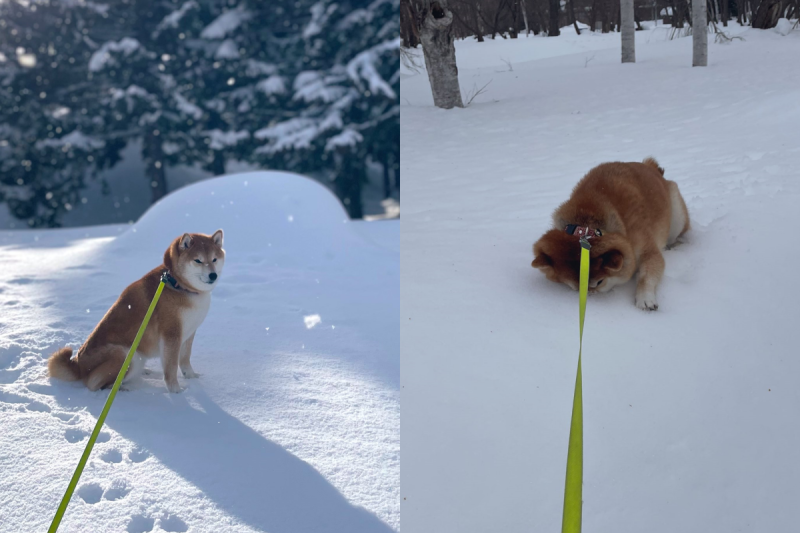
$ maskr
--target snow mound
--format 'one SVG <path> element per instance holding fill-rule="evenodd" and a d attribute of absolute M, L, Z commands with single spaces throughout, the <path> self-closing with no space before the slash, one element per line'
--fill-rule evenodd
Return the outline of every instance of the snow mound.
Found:
<path fill-rule="evenodd" d="M 773 30 L 777 33 L 784 36 L 788 35 L 794 27 L 795 23 L 785 18 L 780 18 L 777 23 Z"/>
<path fill-rule="evenodd" d="M 323 185 L 311 179 L 291 173 L 267 171 L 261 171 L 226 176 L 200 182 L 175 191 L 155 204 L 123 235 L 115 241 L 115 245 L 129 247 L 134 240 L 137 246 L 163 248 L 165 236 L 171 239 L 185 232 L 200 232 L 211 233 L 220 227 L 224 230 L 226 246 L 268 247 L 276 254 L 285 254 L 286 259 L 295 264 L 304 264 L 319 259 L 324 260 L 326 253 L 336 253 L 353 244 L 358 237 L 350 228 L 349 219 L 340 201 Z"/>

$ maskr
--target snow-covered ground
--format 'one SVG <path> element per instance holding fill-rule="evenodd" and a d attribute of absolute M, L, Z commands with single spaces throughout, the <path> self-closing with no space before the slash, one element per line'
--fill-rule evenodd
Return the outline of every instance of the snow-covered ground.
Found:
<path fill-rule="evenodd" d="M 620 65 L 619 34 L 577 36 L 567 27 L 561 37 L 456 43 L 462 92 L 491 83 L 468 109 L 434 109 L 427 77 L 405 69 L 401 89 L 401 164 L 404 210 L 401 250 L 402 515 L 404 533 L 539 532 L 560 530 L 568 436 L 578 347 L 578 296 L 531 268 L 531 245 L 549 226 L 551 213 L 589 169 L 603 161 L 638 161 L 654 155 L 684 194 L 694 225 L 686 243 L 667 253 L 658 311 L 646 314 L 633 306 L 633 283 L 588 300 L 583 356 L 585 443 L 583 530 L 597 533 L 754 532 L 795 530 L 800 470 L 800 411 L 797 266 L 800 262 L 797 228 L 800 198 L 800 29 L 787 34 L 731 27 L 729 33 L 745 38 L 725 45 L 710 42 L 708 68 L 691 68 L 692 38 L 665 40 L 667 29 L 637 32 L 637 64 Z"/>
<path fill-rule="evenodd" d="M 399 529 L 399 221 L 351 222 L 337 199 L 319 183 L 292 174 L 250 173 L 204 181 L 172 193 L 150 209 L 136 224 L 40 231 L 1 231 L 0 239 L 0 532 L 44 531 L 49 524 L 108 393 L 91 393 L 81 384 L 50 380 L 45 373 L 46 356 L 62 345 L 79 346 L 124 287 L 160 263 L 169 241 L 186 231 L 210 233 L 221 226 L 225 231 L 226 265 L 206 319 L 197 334 L 192 362 L 202 378 L 181 383 L 189 389 L 178 395 L 166 392 L 158 360 L 150 363 L 153 373 L 118 395 L 60 529 L 65 532 L 319 532 L 388 533 Z"/>

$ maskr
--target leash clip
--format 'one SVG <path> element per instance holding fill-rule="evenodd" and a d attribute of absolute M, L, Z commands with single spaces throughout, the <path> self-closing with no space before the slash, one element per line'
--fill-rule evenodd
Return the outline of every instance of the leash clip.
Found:
<path fill-rule="evenodd" d="M 169 275 L 168 271 L 164 270 L 166 271 L 162 272 L 161 278 L 160 281 L 166 284 L 169 284 Z"/>
<path fill-rule="evenodd" d="M 581 236 L 579 240 L 581 247 L 587 250 L 591 250 L 591 246 L 586 236 Z"/>

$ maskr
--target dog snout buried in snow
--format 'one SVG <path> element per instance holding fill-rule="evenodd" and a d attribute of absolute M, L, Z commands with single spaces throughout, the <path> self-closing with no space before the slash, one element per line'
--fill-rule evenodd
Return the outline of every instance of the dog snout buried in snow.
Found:
<path fill-rule="evenodd" d="M 665 265 L 661 250 L 676 243 L 678 238 L 690 229 L 688 210 L 675 182 L 664 179 L 664 171 L 653 158 L 647 158 L 641 163 L 604 163 L 594 168 L 577 184 L 568 200 L 556 209 L 553 215 L 553 228 L 545 233 L 533 246 L 534 259 L 531 266 L 540 270 L 552 281 L 565 284 L 574 289 L 578 290 L 580 255 L 579 237 L 586 236 L 591 244 L 589 292 L 607 292 L 615 286 L 627 282 L 637 272 L 636 307 L 645 310 L 657 310 L 656 289 L 662 276 Z"/>
<path fill-rule="evenodd" d="M 62 348 L 50 356 L 48 366 L 49 376 L 70 381 L 81 380 L 92 391 L 111 386 L 118 374 L 159 284 L 163 272 L 168 272 L 168 280 L 123 381 L 128 381 L 139 375 L 144 367 L 143 358 L 161 357 L 166 385 L 170 392 L 181 392 L 177 373 L 179 367 L 186 379 L 200 377 L 194 371 L 190 362 L 193 341 L 196 331 L 207 315 L 210 305 L 210 293 L 218 283 L 225 261 L 222 229 L 211 235 L 187 233 L 175 239 L 165 253 L 163 263 L 126 288 L 95 328 L 73 358 L 71 347 Z"/>

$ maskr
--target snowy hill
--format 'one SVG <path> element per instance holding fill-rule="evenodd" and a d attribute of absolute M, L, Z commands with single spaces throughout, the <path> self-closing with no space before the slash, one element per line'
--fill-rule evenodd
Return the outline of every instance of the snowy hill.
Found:
<path fill-rule="evenodd" d="M 399 529 L 399 337 L 398 333 L 399 221 L 351 222 L 339 201 L 319 183 L 292 174 L 257 172 L 202 181 L 161 199 L 133 226 L 105 226 L 64 230 L 0 232 L 0 254 L 5 265 L 0 280 L 0 394 L 0 531 L 42 531 L 48 526 L 108 393 L 91 393 L 80 384 L 51 380 L 45 376 L 45 358 L 56 348 L 66 344 L 77 348 L 124 287 L 158 264 L 170 240 L 186 231 L 210 233 L 219 227 L 225 229 L 226 268 L 212 297 L 211 309 L 195 340 L 195 368 L 203 377 L 180 384 L 189 388 L 179 395 L 166 393 L 158 360 L 150 363 L 153 373 L 118 395 L 59 531 L 327 532 L 390 532 Z"/>
<path fill-rule="evenodd" d="M 426 74 L 403 70 L 401 132 L 404 216 L 402 236 L 401 308 L 403 433 L 402 512 L 405 533 L 552 532 L 560 528 L 568 437 L 578 346 L 578 295 L 531 269 L 532 245 L 551 224 L 550 215 L 587 171 L 605 161 L 638 161 L 654 155 L 684 195 L 694 224 L 686 243 L 667 253 L 658 311 L 648 314 L 633 307 L 633 282 L 588 300 L 583 350 L 585 468 L 583 530 L 594 533 L 755 532 L 796 530 L 793 506 L 800 493 L 794 480 L 800 475 L 797 377 L 800 373 L 795 334 L 798 320 L 796 278 L 800 255 L 794 230 L 800 199 L 800 30 L 788 34 L 729 27 L 746 40 L 723 45 L 710 42 L 708 68 L 691 68 L 691 39 L 665 40 L 666 30 L 636 32 L 637 64 L 620 64 L 619 34 L 578 36 L 566 28 L 561 37 L 455 43 L 462 92 L 491 83 L 468 109 L 434 109 Z"/>

